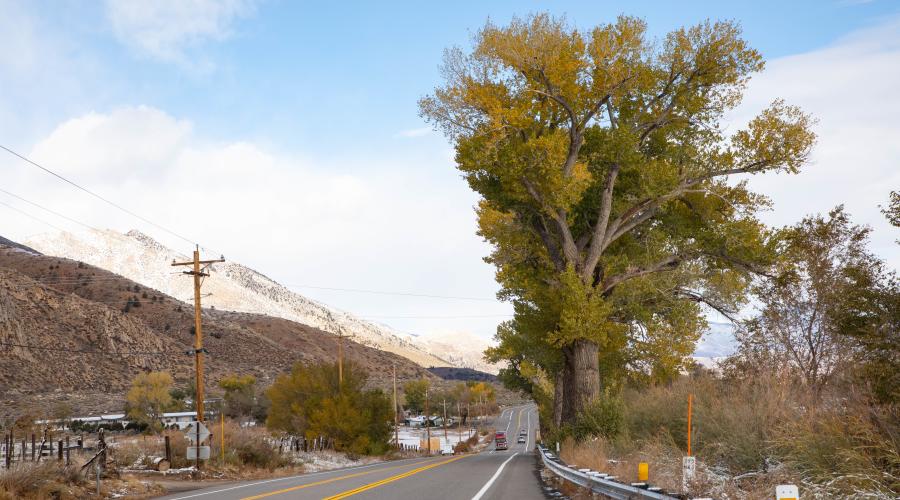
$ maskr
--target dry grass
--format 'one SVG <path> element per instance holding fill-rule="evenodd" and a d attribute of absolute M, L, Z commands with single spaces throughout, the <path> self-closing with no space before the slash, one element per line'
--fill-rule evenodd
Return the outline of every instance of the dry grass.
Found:
<path fill-rule="evenodd" d="M 637 481 L 637 464 L 642 461 L 650 463 L 650 483 L 678 492 L 681 486 L 681 460 L 686 444 L 686 410 L 688 393 L 694 394 L 692 449 L 699 462 L 697 479 L 689 489 L 694 493 L 723 498 L 763 498 L 771 496 L 775 485 L 789 483 L 799 484 L 808 496 L 815 498 L 896 498 L 900 491 L 900 460 L 896 441 L 900 428 L 896 410 L 873 406 L 868 399 L 845 389 L 831 394 L 819 401 L 812 401 L 802 387 L 783 378 L 744 380 L 725 380 L 705 375 L 691 378 L 686 377 L 669 386 L 624 391 L 625 423 L 623 433 L 612 439 L 598 438 L 581 443 L 566 441 L 560 456 L 567 462 L 613 474 L 623 481 Z"/>

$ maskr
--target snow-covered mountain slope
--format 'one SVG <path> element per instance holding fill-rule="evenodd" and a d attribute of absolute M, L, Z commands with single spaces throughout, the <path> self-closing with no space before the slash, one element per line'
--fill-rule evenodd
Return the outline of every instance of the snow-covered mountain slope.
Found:
<path fill-rule="evenodd" d="M 693 359 L 706 368 L 716 369 L 718 363 L 734 353 L 736 348 L 734 334 L 734 325 L 727 323 L 709 322 L 709 328 L 703 335 L 697 345 L 693 355 Z"/>
<path fill-rule="evenodd" d="M 213 264 L 208 270 L 210 275 L 203 284 L 203 306 L 224 310 L 262 314 L 287 319 L 318 328 L 331 333 L 353 336 L 356 342 L 405 357 L 424 367 L 439 366 L 469 366 L 473 363 L 459 359 L 449 360 L 419 343 L 410 335 L 393 331 L 389 327 L 360 319 L 350 314 L 309 299 L 288 289 L 260 273 L 234 262 Z M 145 234 L 133 230 L 123 234 L 110 230 L 90 230 L 85 232 L 44 234 L 33 237 L 25 243 L 44 254 L 78 260 L 110 271 L 187 302 L 193 302 L 193 281 L 182 274 L 183 268 L 175 268 L 170 265 L 173 260 L 186 261 L 191 259 L 165 247 Z"/>
<path fill-rule="evenodd" d="M 489 363 L 483 359 L 483 352 L 491 345 L 486 339 L 467 332 L 443 332 L 434 334 L 427 334 L 417 337 L 416 341 L 431 352 L 440 354 L 442 358 L 450 361 L 453 366 L 468 368 L 493 374 L 497 374 L 502 365 Z"/>

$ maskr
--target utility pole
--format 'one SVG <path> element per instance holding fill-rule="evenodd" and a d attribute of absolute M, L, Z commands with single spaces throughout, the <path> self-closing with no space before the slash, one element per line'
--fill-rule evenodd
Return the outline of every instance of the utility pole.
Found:
<path fill-rule="evenodd" d="M 339 382 L 339 386 L 342 386 L 343 378 L 343 343 L 343 339 L 344 335 L 341 329 L 338 334 L 338 368 Z"/>
<path fill-rule="evenodd" d="M 193 352 L 195 359 L 196 400 L 195 407 L 198 421 L 202 422 L 204 418 L 204 362 L 203 355 L 206 351 L 203 347 L 201 297 L 200 291 L 202 278 L 210 275 L 204 270 L 211 264 L 225 261 L 223 256 L 218 259 L 208 260 L 199 260 L 199 244 L 193 252 L 193 261 L 177 262 L 173 260 L 172 266 L 192 266 L 192 271 L 183 271 L 184 274 L 193 276 L 194 288 L 195 334 L 195 342 Z M 198 448 L 201 443 L 195 443 Z"/>
<path fill-rule="evenodd" d="M 462 441 L 461 440 L 461 421 L 462 421 L 460 409 L 460 403 L 461 402 L 457 401 L 457 406 L 458 426 L 458 442 Z"/>
<path fill-rule="evenodd" d="M 398 403 L 397 396 L 396 371 L 396 362 L 394 362 L 392 368 L 393 390 L 394 423 L 395 444 L 399 447 L 398 427 L 399 427 Z"/>
<path fill-rule="evenodd" d="M 425 393 L 425 419 L 426 433 L 427 447 L 427 451 L 429 455 L 431 454 L 430 427 L 429 403 L 428 394 L 428 389 L 426 386 Z"/>
<path fill-rule="evenodd" d="M 442 401 L 443 411 L 443 422 L 444 437 L 446 442 L 449 443 L 449 440 L 447 436 L 447 418 L 446 405 L 446 401 L 445 397 Z"/>

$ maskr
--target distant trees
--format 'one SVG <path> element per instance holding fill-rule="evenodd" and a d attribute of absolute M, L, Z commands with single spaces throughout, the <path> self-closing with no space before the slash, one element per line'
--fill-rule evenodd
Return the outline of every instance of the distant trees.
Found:
<path fill-rule="evenodd" d="M 740 361 L 758 369 L 779 371 L 789 367 L 809 389 L 816 399 L 837 374 L 852 373 L 862 377 L 879 399 L 896 401 L 900 383 L 900 288 L 895 275 L 887 270 L 882 262 L 867 249 L 869 228 L 852 224 L 849 216 L 840 205 L 825 216 L 817 215 L 807 217 L 797 224 L 781 231 L 777 265 L 772 276 L 759 282 L 754 291 L 761 305 L 759 316 L 744 322 L 738 333 Z"/>
<path fill-rule="evenodd" d="M 425 405 L 426 392 L 430 386 L 429 381 L 425 379 L 407 381 L 403 386 L 404 400 L 404 406 L 406 410 L 411 411 L 418 414 L 424 411 Z"/>
<path fill-rule="evenodd" d="M 161 416 L 172 405 L 172 398 L 170 394 L 173 383 L 173 377 L 167 372 L 144 372 L 137 375 L 133 380 L 130 388 L 126 396 L 126 412 L 128 419 L 147 426 L 155 431 L 160 430 L 162 425 Z"/>
<path fill-rule="evenodd" d="M 218 386 L 224 390 L 224 411 L 227 416 L 238 419 L 254 418 L 264 420 L 266 411 L 266 401 L 264 395 L 257 393 L 256 378 L 251 375 L 241 375 L 231 374 L 220 379 Z"/>
<path fill-rule="evenodd" d="M 362 454 L 377 454 L 386 452 L 391 431 L 390 423 L 393 415 L 389 398 L 380 390 L 364 390 L 366 376 L 354 364 L 345 362 L 343 370 L 343 383 L 339 383 L 337 364 L 322 364 L 307 366 L 297 362 L 289 374 L 280 375 L 266 392 L 270 405 L 267 421 L 268 428 L 311 438 L 326 436 L 333 439 L 336 450 Z"/>

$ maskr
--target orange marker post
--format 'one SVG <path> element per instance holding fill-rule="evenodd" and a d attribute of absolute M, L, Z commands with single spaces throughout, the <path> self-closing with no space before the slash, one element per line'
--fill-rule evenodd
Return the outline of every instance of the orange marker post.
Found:
<path fill-rule="evenodd" d="M 692 394 L 689 394 L 688 399 L 687 427 L 687 456 L 691 456 L 691 438 L 692 416 Z"/>

